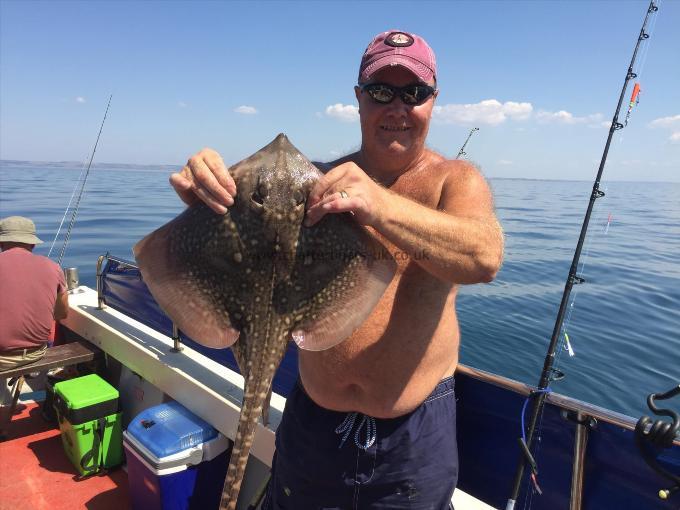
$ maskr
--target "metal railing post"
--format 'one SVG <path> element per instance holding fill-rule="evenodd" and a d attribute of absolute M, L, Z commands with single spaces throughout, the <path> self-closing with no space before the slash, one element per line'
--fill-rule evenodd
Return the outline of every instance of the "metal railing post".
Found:
<path fill-rule="evenodd" d="M 103 293 L 103 276 L 102 269 L 103 263 L 108 257 L 108 253 L 98 257 L 96 269 L 96 281 L 98 304 L 97 309 L 101 310 L 104 309 L 105 305 Z"/>
<path fill-rule="evenodd" d="M 172 337 L 174 344 L 173 349 L 172 347 L 171 352 L 181 352 L 183 349 L 182 345 L 181 347 L 180 333 L 179 329 L 175 323 L 173 323 L 173 328 Z"/>

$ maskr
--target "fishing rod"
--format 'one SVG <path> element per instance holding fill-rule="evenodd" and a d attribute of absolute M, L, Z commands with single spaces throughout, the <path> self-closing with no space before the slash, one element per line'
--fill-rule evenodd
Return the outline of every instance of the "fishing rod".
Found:
<path fill-rule="evenodd" d="M 604 192 L 598 189 L 614 133 L 625 126 L 618 121 L 619 115 L 629 81 L 637 77 L 633 69 L 641 42 L 649 38 L 649 34 L 645 31 L 650 15 L 659 9 L 653 0 L 650 1 L 625 78 L 613 118 L 585 216 L 565 286 L 544 364 L 537 390 L 532 392 L 528 397 L 532 402 L 532 411 L 526 436 L 519 439 L 521 453 L 516 470 L 511 495 L 507 502 L 506 510 L 513 510 L 520 490 L 526 464 L 530 464 L 533 478 L 537 473 L 537 466 L 530 450 L 538 418 L 544 404 L 547 395 L 549 385 L 555 372 L 553 367 L 556 350 L 568 305 L 569 299 L 573 285 L 584 283 L 585 279 L 576 274 L 589 223 L 595 200 L 604 196 Z"/>
<path fill-rule="evenodd" d="M 65 252 L 76 218 L 86 183 L 98 144 L 107 116 L 112 98 L 112 93 L 109 98 L 108 102 L 95 144 L 88 163 L 84 178 L 82 180 L 78 196 L 74 210 L 71 217 L 63 245 L 58 259 L 57 264 L 61 266 L 61 265 Z"/>
<path fill-rule="evenodd" d="M 477 127 L 473 127 L 475 128 L 472 128 L 467 138 L 464 143 L 460 149 L 458 154 L 455 159 L 460 159 L 461 156 L 463 156 L 467 155 L 465 151 L 464 150 L 466 146 L 474 132 L 479 130 L 479 128 Z"/>
<path fill-rule="evenodd" d="M 72 204 L 78 188 L 84 176 L 87 165 L 88 158 L 86 156 L 83 161 L 81 169 L 77 180 L 73 188 L 72 194 L 66 207 L 58 228 L 56 232 L 47 255 L 47 258 L 50 258 L 53 251 L 62 228 Z"/>

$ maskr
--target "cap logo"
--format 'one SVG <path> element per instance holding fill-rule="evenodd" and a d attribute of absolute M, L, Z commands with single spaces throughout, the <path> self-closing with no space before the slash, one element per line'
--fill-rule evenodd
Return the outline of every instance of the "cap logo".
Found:
<path fill-rule="evenodd" d="M 388 35 L 385 39 L 385 44 L 394 47 L 406 47 L 410 46 L 414 43 L 414 39 L 409 35 L 405 33 L 401 32 L 393 32 Z"/>

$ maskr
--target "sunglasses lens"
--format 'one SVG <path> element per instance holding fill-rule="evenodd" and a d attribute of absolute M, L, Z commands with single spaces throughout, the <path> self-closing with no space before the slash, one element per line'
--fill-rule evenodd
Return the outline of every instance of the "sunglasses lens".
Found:
<path fill-rule="evenodd" d="M 385 104 L 389 103 L 393 100 L 395 93 L 394 89 L 385 85 L 379 84 L 365 86 L 364 89 L 373 100 L 379 103 Z"/>
<path fill-rule="evenodd" d="M 411 105 L 417 105 L 422 103 L 428 99 L 435 91 L 433 87 L 426 85 L 420 85 L 416 84 L 403 87 L 397 87 L 385 84 L 368 84 L 363 86 L 362 90 L 368 93 L 371 98 L 378 103 L 383 104 L 391 103 L 397 92 L 404 104 Z"/>
<path fill-rule="evenodd" d="M 414 105 L 419 104 L 425 101 L 434 91 L 432 87 L 419 85 L 413 85 L 403 88 L 402 91 L 401 98 L 403 102 L 410 105 Z"/>

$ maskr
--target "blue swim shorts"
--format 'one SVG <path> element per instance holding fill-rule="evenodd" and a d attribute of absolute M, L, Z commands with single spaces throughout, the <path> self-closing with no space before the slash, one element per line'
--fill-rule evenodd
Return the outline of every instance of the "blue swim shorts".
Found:
<path fill-rule="evenodd" d="M 276 433 L 276 449 L 272 466 L 272 477 L 262 510 L 353 510 L 396 509 L 447 510 L 457 481 L 458 469 L 458 456 L 456 438 L 456 405 L 454 389 L 454 377 L 443 379 L 424 402 L 410 414 L 391 419 L 370 418 L 359 413 L 344 413 L 324 409 L 312 401 L 298 382 L 288 398 L 281 422 Z"/>

